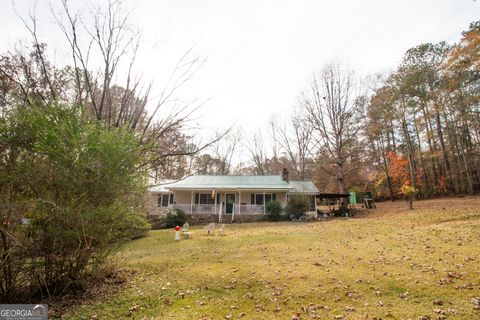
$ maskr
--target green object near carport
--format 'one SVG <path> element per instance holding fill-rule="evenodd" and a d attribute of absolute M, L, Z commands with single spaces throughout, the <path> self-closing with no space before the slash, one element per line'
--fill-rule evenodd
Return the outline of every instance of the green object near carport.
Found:
<path fill-rule="evenodd" d="M 349 200 L 351 205 L 355 205 L 356 203 L 356 193 L 354 192 L 350 192 L 350 195 Z"/>

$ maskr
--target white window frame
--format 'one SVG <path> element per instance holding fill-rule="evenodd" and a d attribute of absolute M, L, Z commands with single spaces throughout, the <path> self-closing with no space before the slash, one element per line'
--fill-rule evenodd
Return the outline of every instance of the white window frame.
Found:
<path fill-rule="evenodd" d="M 161 193 L 163 194 L 159 194 L 157 200 L 157 207 L 164 208 L 169 206 L 170 204 L 170 202 L 171 194 L 167 194 Z M 164 205 L 163 200 L 164 200 L 164 196 L 167 196 L 167 205 Z M 159 198 L 162 200 L 158 201 L 158 199 Z"/>

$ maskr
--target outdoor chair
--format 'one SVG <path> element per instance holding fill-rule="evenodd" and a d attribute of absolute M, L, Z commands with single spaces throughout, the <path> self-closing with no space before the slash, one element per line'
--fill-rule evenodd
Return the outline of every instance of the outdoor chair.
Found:
<path fill-rule="evenodd" d="M 194 232 L 189 231 L 189 225 L 187 221 L 182 227 L 182 233 L 185 239 L 189 239 L 189 238 L 193 237 Z"/>

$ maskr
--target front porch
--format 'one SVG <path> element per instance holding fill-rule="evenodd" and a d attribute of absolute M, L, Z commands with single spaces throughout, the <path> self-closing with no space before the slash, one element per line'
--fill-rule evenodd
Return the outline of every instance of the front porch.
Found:
<path fill-rule="evenodd" d="M 267 214 L 265 204 L 273 200 L 278 200 L 284 205 L 286 201 L 286 192 L 274 190 L 249 190 L 227 189 L 218 189 L 212 190 L 173 190 L 174 196 L 174 201 L 170 205 L 183 211 L 187 214 L 192 215 L 208 214 L 209 215 L 230 215 L 234 216 L 247 215 L 263 215 Z"/>
<path fill-rule="evenodd" d="M 234 215 L 247 214 L 257 215 L 266 213 L 264 205 L 251 205 L 247 204 L 223 205 L 223 203 L 218 204 L 175 204 L 171 205 L 171 207 L 180 209 L 187 214 L 230 214 Z"/>

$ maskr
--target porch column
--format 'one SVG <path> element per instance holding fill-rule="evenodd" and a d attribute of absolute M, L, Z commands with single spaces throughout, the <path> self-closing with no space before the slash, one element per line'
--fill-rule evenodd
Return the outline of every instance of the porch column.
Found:
<path fill-rule="evenodd" d="M 241 212 L 241 191 L 239 191 L 239 201 L 238 201 L 239 203 L 239 207 L 238 214 L 242 213 Z"/>
<path fill-rule="evenodd" d="M 234 201 L 233 204 L 232 212 L 232 216 L 231 221 L 234 222 L 235 214 L 235 209 L 236 201 Z"/>
<path fill-rule="evenodd" d="M 266 212 L 265 199 L 265 191 L 263 191 L 263 205 L 264 209 L 263 207 L 264 214 L 265 216 Z"/>
<path fill-rule="evenodd" d="M 217 193 L 215 189 L 214 190 L 215 194 L 214 195 L 214 214 L 217 214 Z"/>
<path fill-rule="evenodd" d="M 192 189 L 191 194 L 191 212 L 189 213 L 193 214 L 193 203 L 194 199 L 193 201 L 194 193 Z"/>

